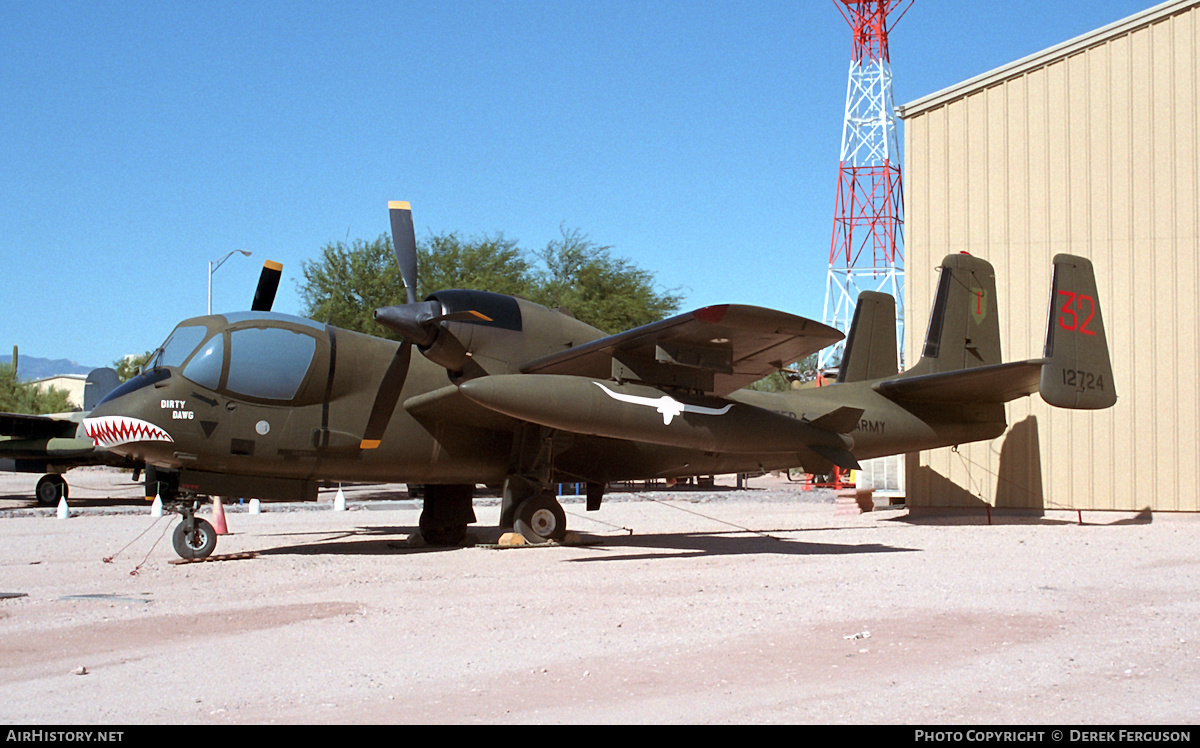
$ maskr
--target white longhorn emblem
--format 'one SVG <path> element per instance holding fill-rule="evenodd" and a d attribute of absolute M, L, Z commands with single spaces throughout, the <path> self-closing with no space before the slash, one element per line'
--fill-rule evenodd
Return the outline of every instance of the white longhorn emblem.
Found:
<path fill-rule="evenodd" d="M 630 395 L 614 392 L 598 381 L 594 383 L 613 399 L 625 402 L 655 408 L 663 417 L 664 425 L 669 425 L 674 417 L 684 412 L 706 415 L 723 415 L 731 409 L 732 403 L 718 409 L 682 403 L 667 395 L 657 398 Z"/>

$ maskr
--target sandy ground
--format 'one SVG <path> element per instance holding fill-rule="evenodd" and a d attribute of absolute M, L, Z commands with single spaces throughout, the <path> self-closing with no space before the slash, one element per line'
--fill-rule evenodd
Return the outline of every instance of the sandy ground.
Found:
<path fill-rule="evenodd" d="M 405 541 L 416 528 L 420 508 L 400 486 L 357 487 L 348 492 L 350 511 L 333 512 L 331 491 L 314 507 L 268 505 L 258 516 L 232 506 L 216 554 L 248 554 L 236 559 L 176 565 L 168 534 L 178 518 L 151 519 L 137 488 L 101 469 L 70 472 L 73 517 L 61 519 L 27 499 L 38 476 L 0 476 L 0 707 L 3 724 L 286 723 L 712 723 L 1195 724 L 1200 713 L 1200 516 L 1173 515 L 1073 514 L 988 520 L 982 514 L 911 518 L 904 509 L 842 515 L 830 495 L 801 491 L 785 482 L 757 478 L 746 491 L 663 491 L 613 496 L 598 513 L 586 513 L 581 500 L 563 502 L 585 545 L 526 548 L 420 549 Z M 498 504 L 478 501 L 481 542 L 494 541 Z"/>

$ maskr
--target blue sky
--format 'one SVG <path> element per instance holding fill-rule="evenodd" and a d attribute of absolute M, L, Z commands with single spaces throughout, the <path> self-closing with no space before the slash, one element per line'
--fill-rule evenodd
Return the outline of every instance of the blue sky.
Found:
<path fill-rule="evenodd" d="M 850 29 L 830 0 L 704 2 L 643 0 L 459 0 L 455 2 L 77 2 L 0 0 L 0 298 L 0 350 L 99 366 L 157 346 L 180 319 L 205 313 L 207 264 L 234 249 L 251 250 L 253 257 L 233 256 L 213 277 L 214 312 L 247 309 L 264 259 L 285 264 L 275 311 L 298 313 L 300 266 L 328 242 L 377 236 L 388 230 L 387 200 L 410 200 L 419 237 L 454 230 L 467 237 L 502 232 L 528 250 L 542 247 L 566 225 L 654 273 L 662 287 L 682 291 L 686 308 L 729 302 L 760 304 L 819 319 L 822 314 L 850 46 Z M 904 103 L 1150 7 L 1148 0 L 1048 0 L 994 3 L 916 0 L 890 37 L 895 102 Z"/>

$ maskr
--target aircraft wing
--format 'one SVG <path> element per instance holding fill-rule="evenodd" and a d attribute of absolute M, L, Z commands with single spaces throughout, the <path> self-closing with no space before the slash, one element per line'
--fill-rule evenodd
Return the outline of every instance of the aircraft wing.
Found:
<path fill-rule="evenodd" d="M 969 403 L 1003 403 L 1038 392 L 1043 361 L 1039 359 L 958 370 L 911 377 L 900 377 L 875 383 L 874 389 L 890 399 L 901 402 L 946 404 Z"/>
<path fill-rule="evenodd" d="M 69 438 L 75 436 L 79 424 L 67 418 L 51 416 L 8 413 L 0 413 L 0 436 L 6 436 L 16 439 Z"/>
<path fill-rule="evenodd" d="M 707 307 L 590 342 L 567 350 L 528 362 L 521 367 L 522 373 L 570 375 L 639 382 L 650 385 L 682 387 L 723 397 L 844 338 L 841 332 L 818 322 L 771 309 L 744 305 L 722 305 Z"/>
<path fill-rule="evenodd" d="M 91 439 L 76 437 L 79 427 L 78 421 L 73 419 L 71 414 L 39 415 L 0 413 L 0 461 L 6 462 L 2 470 L 14 470 L 12 460 L 29 462 L 37 470 L 44 470 L 47 460 L 58 465 L 99 464 L 117 461 L 116 456 L 95 448 Z M 16 470 L 28 470 L 27 466 Z"/>

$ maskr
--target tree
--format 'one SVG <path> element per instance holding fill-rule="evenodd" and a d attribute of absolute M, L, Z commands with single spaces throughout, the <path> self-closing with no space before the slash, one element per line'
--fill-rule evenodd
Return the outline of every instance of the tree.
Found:
<path fill-rule="evenodd" d="M 550 307 L 564 307 L 580 320 L 611 333 L 661 319 L 678 308 L 681 297 L 670 292 L 656 292 L 652 274 L 635 266 L 630 260 L 612 258 L 609 247 L 595 245 L 577 230 L 563 230 L 561 240 L 553 241 L 535 255 L 541 266 L 535 269 L 515 240 L 506 239 L 502 233 L 465 240 L 453 232 L 439 234 L 418 243 L 418 301 L 432 292 L 445 289 L 473 289 L 520 296 Z M 405 293 L 389 235 L 384 234 L 372 242 L 331 243 L 322 248 L 320 259 L 302 263 L 304 281 L 299 288 L 307 316 L 346 329 L 397 339 L 401 336 L 374 322 L 373 313 L 376 308 L 405 302 Z"/>
<path fill-rule="evenodd" d="M 678 310 L 682 297 L 670 291 L 656 292 L 653 274 L 636 266 L 628 259 L 611 257 L 611 247 L 596 245 L 577 229 L 560 228 L 561 239 L 549 242 L 537 255 L 543 265 L 532 299 L 549 307 L 564 307 L 577 318 L 608 333 L 614 333 L 659 320 Z"/>
<path fill-rule="evenodd" d="M 764 392 L 785 392 L 793 389 L 804 383 L 815 380 L 817 375 L 817 354 L 813 353 L 788 370 L 779 370 L 758 381 L 747 386 L 746 389 Z"/>
<path fill-rule="evenodd" d="M 131 354 L 114 361 L 113 366 L 118 376 L 118 380 L 122 383 L 130 379 L 138 374 L 141 368 L 150 358 L 152 351 L 148 351 L 140 355 Z"/>
<path fill-rule="evenodd" d="M 469 241 L 462 241 L 455 232 L 432 236 L 428 244 L 418 243 L 419 284 L 418 291 L 422 298 L 438 290 L 449 289 L 466 289 L 485 290 L 508 295 L 528 296 L 534 281 L 530 268 L 515 240 L 505 239 L 502 234 L 486 236 Z"/>
<path fill-rule="evenodd" d="M 70 402 L 65 391 L 53 387 L 43 392 L 31 383 L 22 383 L 17 380 L 16 371 L 11 363 L 0 365 L 0 411 L 5 412 L 38 415 L 42 414 L 67 412 L 74 409 Z"/>
<path fill-rule="evenodd" d="M 349 246 L 341 242 L 327 244 L 321 250 L 320 260 L 303 262 L 302 270 L 305 280 L 299 289 L 305 305 L 304 315 L 345 329 L 398 339 L 399 335 L 391 332 L 374 322 L 373 313 L 376 308 L 403 302 L 404 290 L 390 238 L 386 234 L 369 243 L 358 238 Z"/>

